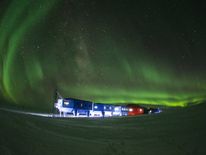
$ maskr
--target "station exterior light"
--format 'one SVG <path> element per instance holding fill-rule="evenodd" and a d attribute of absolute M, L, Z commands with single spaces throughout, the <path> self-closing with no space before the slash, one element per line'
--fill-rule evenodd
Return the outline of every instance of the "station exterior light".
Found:
<path fill-rule="evenodd" d="M 131 108 L 129 108 L 129 111 L 132 112 L 134 110 Z"/>

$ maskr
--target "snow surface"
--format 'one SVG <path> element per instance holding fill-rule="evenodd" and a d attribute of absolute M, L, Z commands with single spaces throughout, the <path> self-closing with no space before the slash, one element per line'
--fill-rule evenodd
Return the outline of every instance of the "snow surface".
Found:
<path fill-rule="evenodd" d="M 150 115 L 134 117 L 108 118 L 81 118 L 77 119 L 73 118 L 63 118 L 41 117 L 30 115 L 23 115 L 18 113 L 0 110 L 0 154 L 3 155 L 24 155 L 73 155 L 90 154 L 99 155 L 122 155 L 126 154 L 131 155 L 152 154 L 189 155 L 206 154 L 206 131 L 205 110 L 206 104 L 199 105 L 193 106 L 186 108 L 175 108 L 164 110 L 164 112 L 156 115 Z"/>

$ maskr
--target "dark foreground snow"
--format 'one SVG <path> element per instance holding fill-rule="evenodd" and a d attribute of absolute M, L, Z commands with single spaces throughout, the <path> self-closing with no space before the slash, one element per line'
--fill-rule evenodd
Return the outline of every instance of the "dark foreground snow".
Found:
<path fill-rule="evenodd" d="M 82 155 L 123 155 L 162 154 L 181 155 L 206 154 L 206 111 L 205 113 L 206 104 L 202 104 L 196 106 L 185 108 L 167 109 L 162 113 L 155 115 L 150 115 L 135 117 L 113 118 L 95 118 L 91 119 L 85 118 L 69 118 L 65 119 L 55 118 L 48 118 L 14 113 L 0 110 L 0 155 L 63 155 Z"/>

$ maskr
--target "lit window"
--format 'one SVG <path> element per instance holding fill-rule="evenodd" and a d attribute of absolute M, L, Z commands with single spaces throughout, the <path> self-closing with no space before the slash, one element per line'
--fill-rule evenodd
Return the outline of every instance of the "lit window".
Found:
<path fill-rule="evenodd" d="M 131 108 L 129 108 L 129 111 L 132 112 L 134 110 Z"/>
<path fill-rule="evenodd" d="M 117 111 L 120 109 L 117 107 L 116 106 L 114 110 Z"/>
<path fill-rule="evenodd" d="M 64 102 L 65 105 L 69 105 L 69 102 Z"/>

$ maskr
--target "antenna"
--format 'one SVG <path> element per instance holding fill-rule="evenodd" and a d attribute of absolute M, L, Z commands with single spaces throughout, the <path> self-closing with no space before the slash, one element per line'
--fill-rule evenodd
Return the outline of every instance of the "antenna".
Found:
<path fill-rule="evenodd" d="M 56 90 L 56 99 L 60 99 L 59 98 L 63 99 L 62 95 L 57 91 L 57 88 Z"/>
<path fill-rule="evenodd" d="M 63 99 L 63 98 L 60 93 L 59 93 L 57 89 L 55 89 L 54 96 L 54 101 L 53 99 L 54 103 L 53 101 L 52 111 L 52 115 L 54 118 L 55 108 L 55 103 L 57 103 L 58 99 Z"/>

